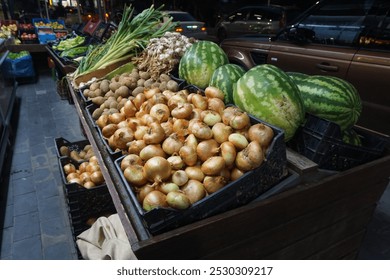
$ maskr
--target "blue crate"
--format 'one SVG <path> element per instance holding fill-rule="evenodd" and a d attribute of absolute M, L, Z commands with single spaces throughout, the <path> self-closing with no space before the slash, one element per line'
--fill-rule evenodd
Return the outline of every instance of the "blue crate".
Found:
<path fill-rule="evenodd" d="M 45 44 L 50 41 L 55 41 L 56 39 L 56 35 L 53 33 L 38 33 L 38 39 L 40 43 L 41 44 Z"/>

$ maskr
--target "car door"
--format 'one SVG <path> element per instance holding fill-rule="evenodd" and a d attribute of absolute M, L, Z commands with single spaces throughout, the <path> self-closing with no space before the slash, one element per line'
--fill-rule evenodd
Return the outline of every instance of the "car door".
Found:
<path fill-rule="evenodd" d="M 247 24 L 248 13 L 249 13 L 248 9 L 242 9 L 237 11 L 231 15 L 227 18 L 228 22 L 226 24 L 226 32 L 228 37 L 232 37 L 237 36 L 248 33 Z"/>
<path fill-rule="evenodd" d="M 390 2 L 383 0 L 377 0 L 367 16 L 364 25 L 366 27 L 359 40 L 359 49 L 353 59 L 347 75 L 347 80 L 354 84 L 360 94 L 364 107 L 360 124 L 364 126 L 390 135 L 390 91 L 389 87 L 390 69 Z M 369 118 L 365 116 L 375 116 L 375 118 Z"/>
<path fill-rule="evenodd" d="M 362 29 L 362 23 L 369 8 L 365 3 L 371 1 L 359 0 L 355 1 L 347 0 L 333 0 L 326 1 L 300 20 L 298 24 L 279 35 L 276 41 L 271 47 L 267 62 L 275 65 L 287 71 L 295 71 L 309 74 L 330 75 L 339 77 L 345 79 L 352 60 L 357 50 L 356 43 Z M 293 30 L 304 31 L 311 35 L 303 41 L 294 40 L 294 36 L 290 36 Z"/>

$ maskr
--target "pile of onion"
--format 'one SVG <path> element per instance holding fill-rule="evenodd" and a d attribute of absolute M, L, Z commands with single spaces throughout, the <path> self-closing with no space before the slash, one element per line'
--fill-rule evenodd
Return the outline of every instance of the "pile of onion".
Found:
<path fill-rule="evenodd" d="M 101 117 L 99 124 L 110 144 L 114 148 L 120 149 L 125 156 L 121 163 L 121 168 L 126 179 L 136 193 L 139 201 L 146 212 L 158 207 L 171 207 L 177 209 L 185 209 L 208 195 L 223 189 L 230 182 L 236 180 L 246 172 L 257 168 L 263 163 L 266 151 L 272 141 L 274 134 L 272 128 L 260 123 L 251 126 L 249 115 L 236 107 L 226 107 L 223 102 L 224 94 L 215 87 L 207 87 L 204 95 L 183 90 L 176 92 L 169 90 L 161 91 L 157 88 L 147 90 L 125 101 L 123 109 L 113 117 Z"/>

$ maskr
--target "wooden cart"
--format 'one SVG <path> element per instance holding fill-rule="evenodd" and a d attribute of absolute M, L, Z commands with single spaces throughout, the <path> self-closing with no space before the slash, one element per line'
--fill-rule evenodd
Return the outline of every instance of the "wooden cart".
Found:
<path fill-rule="evenodd" d="M 114 203 L 135 254 L 140 259 L 355 259 L 357 255 L 368 224 L 378 201 L 389 183 L 390 169 L 390 153 L 379 159 L 343 172 L 328 172 L 317 168 L 315 164 L 307 164 L 305 158 L 288 151 L 289 167 L 299 172 L 299 179 L 294 187 L 263 200 L 255 201 L 243 206 L 158 235 L 152 236 L 144 226 L 133 204 L 105 146 L 82 105 L 80 95 L 70 87 L 70 92 L 83 127 L 97 157 Z"/>

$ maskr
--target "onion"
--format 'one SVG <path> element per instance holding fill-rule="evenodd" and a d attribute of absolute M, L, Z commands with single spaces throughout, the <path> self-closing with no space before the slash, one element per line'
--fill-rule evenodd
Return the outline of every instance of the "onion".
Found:
<path fill-rule="evenodd" d="M 187 183 L 188 179 L 189 179 L 187 173 L 183 170 L 178 170 L 174 172 L 173 172 L 171 180 L 172 180 L 172 182 L 179 186 L 182 186 Z"/>
<path fill-rule="evenodd" d="M 152 107 L 150 110 L 150 115 L 157 119 L 158 122 L 161 123 L 167 121 L 170 115 L 170 111 L 167 105 L 159 103 L 152 106 Z"/>
<path fill-rule="evenodd" d="M 241 150 L 247 147 L 248 145 L 248 141 L 245 136 L 239 133 L 233 133 L 229 135 L 228 140 L 230 142 L 238 149 L 236 150 Z"/>
<path fill-rule="evenodd" d="M 134 104 L 129 98 L 125 103 L 123 107 L 123 112 L 127 118 L 134 117 L 137 110 L 137 109 Z"/>
<path fill-rule="evenodd" d="M 222 115 L 225 108 L 225 106 L 224 101 L 218 98 L 209 98 L 207 101 L 208 105 L 208 109 L 211 110 L 212 110 Z"/>
<path fill-rule="evenodd" d="M 154 182 L 161 182 L 167 179 L 171 176 L 171 166 L 168 161 L 164 158 L 160 156 L 156 156 L 147 160 L 144 166 L 144 172 L 145 176 L 149 181 Z"/>
<path fill-rule="evenodd" d="M 166 156 L 166 155 L 162 148 L 160 144 L 151 144 L 149 145 L 148 145 L 144 148 L 141 150 L 139 155 L 143 161 L 149 160 L 151 158 L 155 156 L 160 156 L 165 158 Z"/>
<path fill-rule="evenodd" d="M 165 135 L 165 137 L 167 137 L 173 133 L 173 122 L 172 118 L 169 118 L 166 122 L 162 122 L 161 125 L 162 129 L 163 128 Z"/>
<path fill-rule="evenodd" d="M 194 147 L 185 145 L 180 148 L 179 153 L 180 156 L 183 160 L 186 165 L 190 166 L 194 166 L 197 162 L 197 155 L 196 150 Z"/>
<path fill-rule="evenodd" d="M 68 174 L 76 172 L 76 168 L 74 164 L 70 163 L 66 164 L 65 164 L 63 168 L 64 171 L 67 176 Z"/>
<path fill-rule="evenodd" d="M 137 109 L 138 110 L 140 109 L 142 104 L 145 102 L 146 98 L 144 94 L 142 93 L 140 93 L 135 96 L 135 97 L 132 101 L 134 105 Z"/>
<path fill-rule="evenodd" d="M 173 208 L 182 210 L 187 208 L 190 207 L 191 203 L 189 199 L 184 193 L 177 191 L 171 191 L 173 192 L 169 192 L 166 197 L 166 200 L 169 206 L 170 206 Z"/>
<path fill-rule="evenodd" d="M 186 172 L 189 179 L 198 180 L 196 181 L 202 182 L 205 176 L 200 166 L 189 166 L 185 168 L 185 172 Z"/>
<path fill-rule="evenodd" d="M 224 94 L 219 88 L 211 86 L 207 86 L 204 92 L 206 97 L 211 98 L 218 98 L 222 100 L 223 102 L 224 98 Z"/>
<path fill-rule="evenodd" d="M 193 119 L 200 119 L 201 121 L 202 117 L 201 116 L 202 110 L 198 108 L 193 108 L 192 113 L 190 118 Z"/>
<path fill-rule="evenodd" d="M 78 169 L 80 173 L 82 173 L 86 171 L 86 166 L 90 163 L 88 162 L 83 162 L 79 165 Z"/>
<path fill-rule="evenodd" d="M 201 182 L 197 180 L 190 179 L 184 187 L 182 187 L 182 190 L 190 200 L 191 204 L 193 204 L 198 201 L 205 197 L 207 195 L 206 190 Z"/>
<path fill-rule="evenodd" d="M 185 165 L 183 160 L 180 156 L 176 155 L 177 156 L 171 156 L 167 158 L 167 159 L 170 164 L 172 169 L 174 170 L 178 170 L 184 168 Z"/>
<path fill-rule="evenodd" d="M 190 103 L 180 103 L 173 109 L 172 109 L 171 113 L 172 117 L 179 119 L 189 119 L 192 114 L 193 107 L 192 106 Z"/>
<path fill-rule="evenodd" d="M 134 117 L 126 119 L 127 125 L 130 128 L 134 131 L 136 131 L 137 127 L 142 125 L 141 121 L 138 119 Z"/>
<path fill-rule="evenodd" d="M 198 108 L 202 110 L 206 110 L 208 107 L 208 103 L 206 97 L 203 96 L 199 94 L 196 94 L 192 96 L 191 101 L 195 108 Z"/>
<path fill-rule="evenodd" d="M 74 172 L 70 173 L 66 176 L 66 181 L 68 182 L 72 179 L 76 178 L 80 178 L 80 175 L 78 173 Z"/>
<path fill-rule="evenodd" d="M 197 138 L 204 140 L 210 139 L 213 137 L 213 133 L 210 127 L 202 121 L 200 120 L 193 120 L 195 121 L 191 121 L 191 125 L 189 125 L 189 129 L 190 133 L 194 134 Z"/>
<path fill-rule="evenodd" d="M 167 104 L 170 110 L 172 110 L 178 106 L 180 104 L 186 103 L 187 102 L 187 98 L 181 95 L 175 95 L 168 99 L 168 104 Z"/>
<path fill-rule="evenodd" d="M 90 181 L 86 181 L 85 183 L 84 181 L 83 187 L 87 189 L 90 189 L 96 186 L 94 182 Z"/>
<path fill-rule="evenodd" d="M 233 143 L 232 143 L 228 141 L 223 143 L 220 146 L 221 155 L 223 158 L 225 162 L 226 167 L 229 168 L 233 166 L 237 153 L 236 149 Z"/>
<path fill-rule="evenodd" d="M 237 168 L 233 168 L 231 171 L 230 175 L 230 179 L 233 181 L 238 179 L 239 178 L 243 175 L 244 175 L 244 172 L 241 170 Z"/>
<path fill-rule="evenodd" d="M 134 135 L 133 131 L 129 128 L 118 128 L 113 135 L 113 143 L 115 147 L 116 148 L 123 149 L 123 150 L 127 149 L 127 143 L 133 140 L 134 139 Z"/>
<path fill-rule="evenodd" d="M 223 111 L 222 115 L 221 113 L 223 123 L 226 125 L 230 125 L 230 121 L 234 115 L 235 111 L 235 107 L 226 107 Z"/>
<path fill-rule="evenodd" d="M 203 184 L 207 192 L 207 193 L 211 194 L 217 191 L 222 188 L 227 184 L 227 180 L 222 176 L 206 176 L 203 181 Z"/>
<path fill-rule="evenodd" d="M 109 122 L 109 120 L 108 115 L 104 114 L 106 115 L 101 115 L 96 121 L 96 123 L 100 129 L 101 129 L 106 126 Z"/>
<path fill-rule="evenodd" d="M 216 155 L 220 152 L 219 145 L 217 141 L 213 139 L 207 139 L 209 140 L 204 140 L 199 143 L 196 148 L 196 152 L 198 157 L 202 162 L 205 161 L 211 157 Z"/>
<path fill-rule="evenodd" d="M 271 127 L 268 126 L 261 123 L 258 123 L 251 126 L 248 131 L 248 136 L 250 140 L 251 141 L 255 141 L 259 142 L 263 149 L 267 148 L 271 142 L 274 136 L 274 133 Z"/>
<path fill-rule="evenodd" d="M 141 187 L 137 187 L 136 186 L 135 191 L 137 194 L 137 200 L 142 204 L 143 201 L 146 195 L 156 189 L 150 184 L 146 184 Z"/>
<path fill-rule="evenodd" d="M 155 87 L 153 88 L 151 88 L 144 91 L 145 97 L 148 99 L 150 99 L 155 95 L 159 93 L 160 93 L 160 92 L 159 88 Z"/>
<path fill-rule="evenodd" d="M 170 192 L 175 191 L 179 191 L 180 189 L 178 185 L 172 182 L 163 183 L 165 182 L 163 182 L 157 186 L 157 190 L 163 192 L 161 193 L 168 194 Z"/>
<path fill-rule="evenodd" d="M 85 171 L 88 172 L 92 173 L 96 171 L 100 171 L 100 168 L 98 164 L 96 163 L 90 163 L 86 166 Z"/>
<path fill-rule="evenodd" d="M 89 172 L 84 172 L 82 173 L 77 177 L 81 179 L 83 183 L 88 182 L 86 181 L 91 181 L 91 173 Z M 98 172 L 97 170 L 96 172 Z M 73 174 L 72 172 L 71 174 Z"/>
<path fill-rule="evenodd" d="M 118 128 L 118 125 L 113 123 L 112 124 L 108 124 L 102 128 L 102 135 L 106 138 L 108 138 L 112 136 Z"/>
<path fill-rule="evenodd" d="M 173 133 L 163 141 L 162 146 L 162 150 L 163 148 L 164 152 L 168 154 L 168 155 L 177 154 L 182 146 L 183 146 L 183 141 L 180 140 L 178 135 L 175 133 Z"/>
<path fill-rule="evenodd" d="M 128 153 L 132 154 L 139 155 L 141 150 L 145 147 L 146 147 L 144 140 L 134 140 L 132 141 L 127 143 L 128 149 Z"/>
<path fill-rule="evenodd" d="M 233 128 L 221 122 L 217 123 L 212 127 L 213 136 L 216 141 L 221 144 L 222 143 L 228 141 L 228 138 L 231 133 L 233 133 Z"/>
<path fill-rule="evenodd" d="M 152 104 L 166 104 L 167 106 L 168 99 L 163 93 L 159 92 L 157 93 L 149 99 Z"/>
<path fill-rule="evenodd" d="M 125 120 L 126 116 L 124 114 L 120 113 L 115 113 L 108 115 L 109 122 L 112 123 L 117 124 L 124 120 Z"/>
<path fill-rule="evenodd" d="M 139 119 L 143 125 L 151 126 L 150 125 L 151 123 L 158 122 L 158 120 L 153 116 L 147 113 L 141 112 L 137 112 L 136 115 L 137 119 L 138 117 Z"/>
<path fill-rule="evenodd" d="M 142 166 L 137 164 L 132 164 L 125 168 L 124 172 L 124 176 L 128 182 L 137 186 L 139 186 L 143 185 L 147 183 L 147 179 L 144 174 Z"/>
<path fill-rule="evenodd" d="M 146 134 L 149 128 L 148 126 L 144 125 L 137 125 L 136 129 L 134 133 L 134 138 L 137 140 L 143 140 L 144 135 Z"/>
<path fill-rule="evenodd" d="M 152 122 L 149 126 L 149 128 L 143 138 L 143 139 L 147 145 L 150 144 L 156 144 L 160 143 L 164 140 L 165 136 L 165 134 L 164 130 L 158 122 L 156 121 L 157 122 Z"/>
<path fill-rule="evenodd" d="M 77 177 L 78 178 L 74 178 L 70 179 L 68 183 L 75 183 L 81 186 L 83 186 L 83 183 L 81 179 Z"/>
<path fill-rule="evenodd" d="M 128 154 L 130 155 L 125 156 L 122 160 L 120 164 L 121 169 L 122 171 L 126 169 L 129 165 L 137 164 L 139 165 L 143 165 L 143 161 L 138 155 L 132 154 Z"/>
<path fill-rule="evenodd" d="M 189 121 L 185 119 L 176 119 L 173 123 L 173 132 L 176 133 L 181 136 L 187 136 L 189 133 L 189 128 L 188 130 L 189 122 Z"/>
<path fill-rule="evenodd" d="M 262 149 L 260 145 L 257 141 L 251 141 L 245 149 L 237 153 L 235 163 L 237 167 L 238 168 L 243 171 L 248 171 L 256 168 L 260 166 L 264 159 L 264 155 Z"/>
<path fill-rule="evenodd" d="M 225 162 L 222 156 L 214 156 L 207 159 L 207 160 L 202 163 L 201 168 L 202 172 L 206 175 L 215 175 L 220 173 L 225 167 Z"/>
<path fill-rule="evenodd" d="M 146 195 L 143 201 L 143 208 L 145 211 L 149 211 L 155 208 L 160 207 L 168 207 L 168 205 L 166 201 L 166 195 L 159 191 L 155 190 L 153 190 Z"/>
<path fill-rule="evenodd" d="M 233 129 L 237 129 L 238 130 L 246 128 L 250 125 L 250 121 L 249 117 L 247 113 L 240 110 L 235 110 L 235 113 L 230 120 L 229 124 Z"/>
<path fill-rule="evenodd" d="M 215 125 L 216 123 L 220 123 L 222 119 L 221 118 L 220 114 L 215 111 L 211 110 L 204 110 L 203 112 L 202 110 L 201 117 L 202 121 L 207 124 L 207 125 L 211 127 Z"/>
<path fill-rule="evenodd" d="M 100 185 L 104 183 L 104 179 L 103 175 L 101 171 L 97 171 L 93 172 L 90 176 L 90 180 L 96 185 Z"/>
<path fill-rule="evenodd" d="M 194 148 L 195 150 L 198 145 L 198 141 L 194 134 L 191 134 L 187 136 L 184 142 L 184 145 L 190 146 Z"/>

